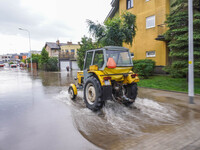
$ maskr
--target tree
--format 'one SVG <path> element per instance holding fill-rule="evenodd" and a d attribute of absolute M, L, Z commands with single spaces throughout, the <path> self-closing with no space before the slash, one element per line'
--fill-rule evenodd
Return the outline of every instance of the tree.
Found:
<path fill-rule="evenodd" d="M 48 53 L 45 48 L 45 46 L 42 50 L 41 55 L 41 64 L 43 65 L 47 63 L 49 58 Z"/>
<path fill-rule="evenodd" d="M 37 63 L 38 64 L 40 60 L 41 55 L 37 54 L 32 54 L 32 63 Z"/>
<path fill-rule="evenodd" d="M 135 37 L 136 33 L 136 24 L 135 26 L 136 20 L 136 16 L 132 14 L 129 12 L 125 12 L 120 16 L 115 16 L 114 18 L 106 20 L 104 24 L 105 25 L 102 25 L 98 23 L 94 23 L 93 21 L 89 20 L 87 22 L 89 26 L 89 30 L 92 35 L 96 38 L 97 42 L 101 43 L 102 46 L 106 46 L 110 45 L 115 46 L 122 46 L 123 42 L 132 45 L 133 38 Z"/>
<path fill-rule="evenodd" d="M 46 70 L 47 65 L 49 58 L 48 53 L 45 48 L 45 46 L 42 50 L 40 59 L 40 63 L 39 67 L 42 69 Z"/>
<path fill-rule="evenodd" d="M 169 55 L 172 59 L 172 63 L 171 65 L 166 67 L 165 70 L 169 72 L 170 73 L 172 77 L 186 77 L 188 72 L 188 0 L 177 0 L 170 6 L 174 7 L 174 9 L 169 15 L 166 22 L 169 29 L 165 34 L 165 38 L 169 41 L 168 46 L 170 49 L 170 53 Z M 194 71 L 196 75 L 200 75 L 200 41 L 200 10 L 200 1 L 198 0 L 194 0 L 193 4 L 194 18 L 193 25 L 194 23 Z"/>
<path fill-rule="evenodd" d="M 96 43 L 93 43 L 91 38 L 89 38 L 85 36 L 81 39 L 81 42 L 80 47 L 77 51 L 78 58 L 77 59 L 78 65 L 81 70 L 83 70 L 84 60 L 85 56 L 85 52 L 88 50 L 94 49 L 99 47 L 100 46 Z"/>
<path fill-rule="evenodd" d="M 46 70 L 49 71 L 58 71 L 58 58 L 56 57 L 50 57 L 47 62 L 46 65 Z"/>

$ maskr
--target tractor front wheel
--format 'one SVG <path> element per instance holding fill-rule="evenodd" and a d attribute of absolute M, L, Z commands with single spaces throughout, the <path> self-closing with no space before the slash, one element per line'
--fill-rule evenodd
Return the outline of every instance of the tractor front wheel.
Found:
<path fill-rule="evenodd" d="M 72 87 L 71 85 L 68 90 L 69 95 L 71 100 L 75 100 L 77 95 L 75 95 L 75 92 L 73 88 Z"/>
<path fill-rule="evenodd" d="M 102 93 L 101 86 L 98 80 L 94 77 L 89 77 L 91 78 L 88 78 L 84 86 L 84 101 L 87 107 L 93 111 L 97 111 L 101 109 L 103 107 L 104 103 L 104 101 L 100 98 L 102 97 Z"/>

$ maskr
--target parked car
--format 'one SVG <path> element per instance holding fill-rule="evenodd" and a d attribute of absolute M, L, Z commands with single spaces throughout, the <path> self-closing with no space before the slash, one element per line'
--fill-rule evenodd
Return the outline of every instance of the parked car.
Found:
<path fill-rule="evenodd" d="M 5 65 L 1 63 L 0 66 L 0 67 L 4 67 Z"/>
<path fill-rule="evenodd" d="M 17 68 L 17 64 L 11 64 L 11 66 L 9 67 L 13 68 Z"/>

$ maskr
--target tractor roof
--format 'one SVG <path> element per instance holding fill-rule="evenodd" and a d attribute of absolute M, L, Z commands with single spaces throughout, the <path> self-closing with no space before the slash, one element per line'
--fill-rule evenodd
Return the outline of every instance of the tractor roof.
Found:
<path fill-rule="evenodd" d="M 128 50 L 128 49 L 124 47 L 114 46 L 105 46 L 107 47 L 102 47 L 106 50 Z"/>
<path fill-rule="evenodd" d="M 105 46 L 105 47 L 97 49 L 88 50 L 88 52 L 91 51 L 100 50 L 104 50 L 102 49 L 107 50 L 127 50 L 125 51 L 130 50 L 124 47 L 116 46 Z"/>

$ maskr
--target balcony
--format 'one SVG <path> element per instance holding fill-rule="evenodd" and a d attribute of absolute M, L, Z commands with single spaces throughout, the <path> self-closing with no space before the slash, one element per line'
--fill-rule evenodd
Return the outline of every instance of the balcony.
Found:
<path fill-rule="evenodd" d="M 74 52 L 59 52 L 59 59 L 62 60 L 76 60 L 76 58 Z"/>
<path fill-rule="evenodd" d="M 166 31 L 166 24 L 159 24 L 161 25 L 157 25 L 158 31 L 158 37 L 154 40 L 165 41 L 167 40 L 164 38 L 164 34 Z"/>

